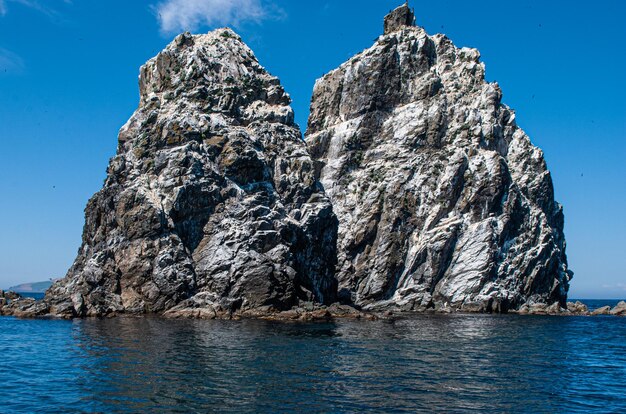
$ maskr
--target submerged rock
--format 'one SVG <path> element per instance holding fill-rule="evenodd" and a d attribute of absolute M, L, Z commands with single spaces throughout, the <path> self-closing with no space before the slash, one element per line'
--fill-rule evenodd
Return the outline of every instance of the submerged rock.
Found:
<path fill-rule="evenodd" d="M 315 82 L 306 138 L 324 187 L 339 221 L 337 277 L 342 300 L 370 309 L 397 307 L 404 310 L 448 309 L 503 312 L 531 302 L 565 307 L 571 273 L 567 268 L 562 207 L 555 202 L 552 181 L 542 153 L 518 126 L 514 112 L 503 103 L 499 84 L 485 81 L 485 68 L 476 49 L 458 48 L 444 35 L 429 36 L 423 29 L 412 25 L 412 14 L 406 5 L 394 10 L 385 20 L 385 32 L 374 45 Z"/>

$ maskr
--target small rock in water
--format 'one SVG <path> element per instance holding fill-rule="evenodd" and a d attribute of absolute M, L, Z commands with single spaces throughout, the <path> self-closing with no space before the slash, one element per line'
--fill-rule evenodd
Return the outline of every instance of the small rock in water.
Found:
<path fill-rule="evenodd" d="M 626 316 L 626 302 L 622 301 L 620 301 L 610 312 L 611 315 L 620 316 Z"/>
<path fill-rule="evenodd" d="M 609 315 L 611 311 L 611 307 L 609 306 L 605 306 L 594 310 L 591 314 L 592 316 L 605 315 Z"/>
<path fill-rule="evenodd" d="M 589 313 L 588 308 L 586 305 L 579 301 L 574 302 L 576 303 L 570 302 L 567 303 L 567 310 L 573 314 L 587 314 Z"/>
<path fill-rule="evenodd" d="M 545 311 L 547 314 L 556 315 L 566 312 L 566 309 L 561 308 L 559 303 L 557 302 L 556 302 L 551 305 L 547 307 Z"/>

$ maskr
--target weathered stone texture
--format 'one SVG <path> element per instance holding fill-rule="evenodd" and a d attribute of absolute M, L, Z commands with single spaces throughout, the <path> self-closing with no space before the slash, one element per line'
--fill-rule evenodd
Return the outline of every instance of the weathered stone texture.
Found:
<path fill-rule="evenodd" d="M 541 152 L 517 125 L 515 113 L 502 103 L 502 93 L 498 84 L 485 81 L 485 68 L 476 49 L 458 48 L 444 35 L 429 36 L 421 27 L 390 25 L 390 29 L 370 47 L 316 82 L 306 138 L 322 182 L 340 222 L 337 277 L 343 299 L 371 309 L 393 306 L 405 309 L 448 308 L 475 311 L 504 311 L 528 303 L 558 303 L 564 307 L 571 274 L 566 261 L 562 206 L 555 202 L 551 177 Z M 408 8 L 399 8 L 385 20 L 391 22 L 406 14 Z"/>
<path fill-rule="evenodd" d="M 336 287 L 334 276 L 336 220 L 329 202 L 315 178 L 313 164 L 294 119 L 289 97 L 276 78 L 268 74 L 239 36 L 229 29 L 220 29 L 205 35 L 180 35 L 163 51 L 140 69 L 140 107 L 120 131 L 117 155 L 110 161 L 105 187 L 92 198 L 87 206 L 83 240 L 77 259 L 65 278 L 53 285 L 45 299 L 57 313 L 94 316 L 115 313 L 163 312 L 174 307 L 184 308 L 210 307 L 229 311 L 267 306 L 288 310 L 300 300 L 313 300 L 328 304 L 335 299 Z"/>

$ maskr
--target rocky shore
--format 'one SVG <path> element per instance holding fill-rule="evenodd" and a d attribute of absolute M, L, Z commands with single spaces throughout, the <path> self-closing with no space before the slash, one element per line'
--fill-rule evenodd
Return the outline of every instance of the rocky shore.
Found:
<path fill-rule="evenodd" d="M 547 305 L 543 304 L 527 305 L 523 305 L 519 310 L 510 312 L 525 315 L 558 315 L 591 316 L 609 315 L 616 316 L 626 316 L 626 301 L 621 301 L 612 308 L 609 306 L 604 306 L 590 311 L 587 305 L 579 301 L 574 302 L 567 302 L 567 308 L 562 308 L 557 304 Z"/>
<path fill-rule="evenodd" d="M 328 321 L 344 319 L 367 320 L 391 320 L 399 318 L 409 317 L 417 312 L 409 312 L 398 309 L 376 312 L 360 310 L 352 306 L 335 303 L 328 306 L 309 301 L 289 310 L 279 311 L 270 307 L 266 307 L 240 311 L 226 311 L 208 307 L 194 308 L 183 307 L 173 308 L 165 312 L 153 315 L 169 319 L 205 319 L 209 320 L 218 319 L 234 320 L 245 319 L 259 319 L 279 321 Z M 583 302 L 567 302 L 567 308 L 562 308 L 555 304 L 548 306 L 544 304 L 524 305 L 518 310 L 509 311 L 510 314 L 529 315 L 574 316 L 617 316 L 626 317 L 626 301 L 620 301 L 615 307 L 604 306 L 591 311 Z M 0 315 L 24 318 L 45 317 L 71 317 L 51 313 L 45 302 L 23 297 L 13 291 L 0 291 Z M 459 313 L 477 313 L 466 310 L 455 310 L 450 308 L 426 310 L 421 313 L 440 313 L 444 314 Z M 105 317 L 132 316 L 139 316 L 135 314 L 119 314 L 111 313 Z"/>

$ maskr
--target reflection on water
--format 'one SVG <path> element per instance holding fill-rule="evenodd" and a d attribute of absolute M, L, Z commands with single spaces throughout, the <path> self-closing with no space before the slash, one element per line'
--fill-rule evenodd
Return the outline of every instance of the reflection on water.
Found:
<path fill-rule="evenodd" d="M 578 411 L 619 412 L 626 408 L 626 319 L 614 318 L 427 315 L 394 322 L 345 321 L 323 324 L 278 323 L 258 321 L 169 321 L 149 318 L 72 321 L 25 321 L 0 317 L 0 404 L 6 412 L 155 412 L 266 412 L 289 411 L 338 412 L 386 411 L 411 412 L 428 410 L 531 412 Z"/>

